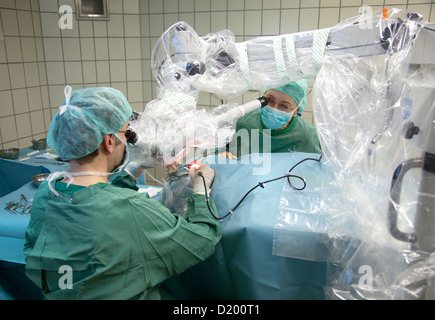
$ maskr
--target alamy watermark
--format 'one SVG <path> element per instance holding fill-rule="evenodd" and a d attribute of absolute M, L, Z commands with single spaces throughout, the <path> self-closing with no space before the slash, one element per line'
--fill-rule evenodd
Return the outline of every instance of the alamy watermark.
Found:
<path fill-rule="evenodd" d="M 67 289 L 69 290 L 73 289 L 73 271 L 70 265 L 62 265 L 59 269 L 58 273 L 62 275 L 59 278 L 58 284 L 60 289 L 63 290 Z"/>
<path fill-rule="evenodd" d="M 67 5 L 62 5 L 59 9 L 59 13 L 62 14 L 58 22 L 59 28 L 63 30 L 68 29 L 73 29 L 73 10 L 71 6 Z"/>
<path fill-rule="evenodd" d="M 373 271 L 371 266 L 367 265 L 363 265 L 359 267 L 358 273 L 361 274 L 361 275 L 358 281 L 358 286 L 360 289 L 367 290 L 372 290 L 373 288 Z"/>
<path fill-rule="evenodd" d="M 372 29 L 373 27 L 373 11 L 371 7 L 372 6 L 364 6 L 366 5 L 359 7 L 359 11 L 360 15 L 361 15 L 360 20 L 358 25 L 360 29 Z"/>

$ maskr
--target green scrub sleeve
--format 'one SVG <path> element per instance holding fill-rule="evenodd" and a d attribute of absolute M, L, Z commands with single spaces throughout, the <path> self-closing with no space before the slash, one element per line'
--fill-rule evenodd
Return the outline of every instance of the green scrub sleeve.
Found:
<path fill-rule="evenodd" d="M 179 274 L 211 256 L 215 251 L 215 247 L 222 235 L 222 229 L 219 221 L 214 219 L 210 213 L 207 206 L 204 195 L 194 194 L 188 198 L 188 208 L 185 217 L 173 214 L 165 207 L 157 201 L 152 201 L 153 210 L 147 210 L 147 215 L 135 214 L 135 226 L 140 229 L 138 233 L 138 240 L 142 249 L 142 253 L 145 258 L 147 273 L 150 283 L 154 286 L 160 283 L 174 275 Z M 217 212 L 214 202 L 210 198 L 210 206 L 216 216 Z"/>

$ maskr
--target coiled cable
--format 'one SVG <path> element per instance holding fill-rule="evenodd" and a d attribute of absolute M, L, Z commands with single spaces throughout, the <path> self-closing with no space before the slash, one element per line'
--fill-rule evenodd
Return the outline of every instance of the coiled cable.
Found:
<path fill-rule="evenodd" d="M 265 184 L 286 178 L 289 184 L 294 190 L 299 191 L 306 189 L 306 182 L 304 178 L 300 176 L 296 175 L 290 174 L 292 170 L 302 163 L 308 160 L 316 161 L 321 162 L 322 154 L 319 159 L 313 158 L 306 158 L 300 161 L 293 166 L 288 172 L 288 174 L 272 179 L 260 182 L 249 190 L 234 207 L 230 210 L 222 217 L 217 217 L 212 211 L 209 204 L 209 197 L 207 191 L 207 187 L 204 176 L 203 176 L 202 172 L 198 170 L 197 173 L 202 178 L 204 186 L 205 192 L 205 196 L 208 209 L 213 217 L 215 219 L 220 221 L 224 220 L 228 217 L 234 213 L 234 212 L 245 199 L 248 195 L 258 187 L 264 188 Z M 299 179 L 303 182 L 303 186 L 300 188 L 295 187 L 290 180 L 290 178 L 295 178 Z"/>

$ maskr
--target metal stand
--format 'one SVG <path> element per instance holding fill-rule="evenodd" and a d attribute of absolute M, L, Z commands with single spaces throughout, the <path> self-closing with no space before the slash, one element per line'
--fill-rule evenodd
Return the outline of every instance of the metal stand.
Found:
<path fill-rule="evenodd" d="M 414 228 L 417 239 L 415 245 L 416 249 L 432 255 L 435 251 L 435 111 L 432 117 L 432 123 L 428 139 L 427 148 L 423 160 L 423 174 L 420 183 L 418 203 L 417 211 L 414 223 Z M 425 299 L 435 299 L 435 277 L 428 280 Z"/>
<path fill-rule="evenodd" d="M 428 128 L 426 148 L 423 157 L 418 159 L 411 159 L 403 162 L 394 172 L 390 191 L 390 201 L 388 213 L 388 228 L 392 236 L 397 240 L 411 243 L 411 250 L 419 253 L 420 256 L 425 256 L 426 259 L 435 252 L 435 111 L 432 109 L 431 122 L 431 126 Z M 396 206 L 400 204 L 400 195 L 403 179 L 406 173 L 412 168 L 421 168 L 423 171 L 418 194 L 416 215 L 414 221 L 414 233 L 406 233 L 399 230 L 397 226 L 397 213 Z M 408 290 L 413 286 L 413 289 L 426 287 L 426 292 L 420 298 L 429 299 L 435 299 L 435 278 L 431 278 L 424 281 L 419 281 L 408 286 Z M 430 111 L 433 101 L 432 94 L 426 102 Z M 410 264 L 411 267 L 420 261 L 419 260 Z"/>

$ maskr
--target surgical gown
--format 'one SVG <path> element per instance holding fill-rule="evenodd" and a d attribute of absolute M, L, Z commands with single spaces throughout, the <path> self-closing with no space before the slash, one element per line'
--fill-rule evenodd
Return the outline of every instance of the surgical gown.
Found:
<path fill-rule="evenodd" d="M 161 299 L 158 284 L 175 274 L 182 272 L 212 255 L 222 234 L 220 223 L 213 218 L 208 210 L 204 195 L 197 194 L 191 195 L 188 201 L 188 209 L 184 218 L 172 213 L 158 201 L 150 199 L 147 194 L 136 192 L 137 188 L 132 180 L 126 175 L 122 175 L 109 184 L 100 183 L 86 187 L 65 184 L 57 180 L 52 182 L 61 197 L 56 197 L 49 189 L 47 181 L 40 185 L 33 202 L 31 219 L 27 229 L 24 250 L 26 258 L 26 273 L 43 291 L 48 299 Z M 217 212 L 214 204 L 210 198 L 212 210 L 216 216 Z"/>

